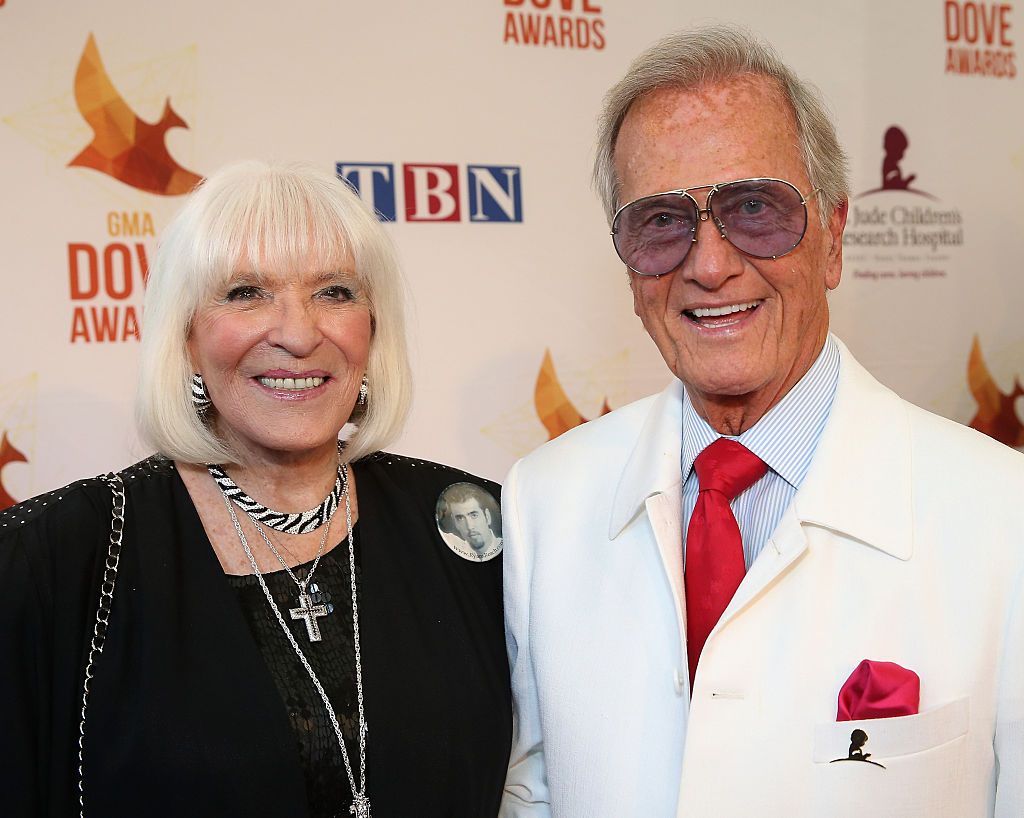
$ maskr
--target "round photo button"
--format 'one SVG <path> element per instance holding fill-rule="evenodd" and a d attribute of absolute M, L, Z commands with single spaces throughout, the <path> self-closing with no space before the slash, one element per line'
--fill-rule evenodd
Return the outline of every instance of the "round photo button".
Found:
<path fill-rule="evenodd" d="M 474 562 L 487 562 L 502 552 L 502 535 L 500 507 L 492 495 L 480 486 L 466 482 L 459 482 L 446 487 L 439 496 L 435 510 L 436 522 L 440 536 L 451 551 L 462 558 Z"/>

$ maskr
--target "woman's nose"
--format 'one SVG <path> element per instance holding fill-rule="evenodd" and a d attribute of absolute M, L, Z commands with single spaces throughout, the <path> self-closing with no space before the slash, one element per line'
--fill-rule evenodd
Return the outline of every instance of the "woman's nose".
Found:
<path fill-rule="evenodd" d="M 312 353 L 321 340 L 322 335 L 317 323 L 315 312 L 309 304 L 294 298 L 284 298 L 279 303 L 273 326 L 268 334 L 268 340 L 274 345 L 280 347 L 296 357 L 305 357 Z"/>

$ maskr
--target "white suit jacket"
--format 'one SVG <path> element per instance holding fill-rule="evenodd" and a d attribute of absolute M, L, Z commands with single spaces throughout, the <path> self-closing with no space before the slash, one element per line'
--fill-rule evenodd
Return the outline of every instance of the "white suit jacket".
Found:
<path fill-rule="evenodd" d="M 704 649 L 691 697 L 687 671 L 682 573 L 680 383 L 564 435 L 514 465 L 503 488 L 506 627 L 515 707 L 514 743 L 501 815 L 507 818 L 552 815 L 562 818 L 745 818 L 749 816 L 1024 817 L 1024 456 L 977 433 L 912 406 L 878 383 L 842 348 L 841 372 L 833 407 L 804 484 L 745 578 Z M 838 691 L 862 659 L 896 662 L 921 676 L 920 713 L 907 717 L 836 723 Z M 882 766 L 845 760 L 856 727 L 869 734 L 863 750 Z"/>

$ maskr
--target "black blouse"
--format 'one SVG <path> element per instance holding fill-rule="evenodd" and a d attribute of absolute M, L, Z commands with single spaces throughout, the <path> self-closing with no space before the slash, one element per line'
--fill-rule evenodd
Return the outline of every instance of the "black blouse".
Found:
<path fill-rule="evenodd" d="M 242 612 L 289 716 L 305 780 L 311 818 L 350 818 L 351 786 L 330 717 L 307 672 L 284 633 L 255 575 L 226 577 L 236 593 Z M 324 553 L 307 588 L 313 605 L 324 605 L 330 613 L 316 619 L 322 640 L 310 642 L 304 621 L 291 619 L 288 610 L 298 606 L 298 587 L 283 569 L 264 574 L 264 580 L 285 623 L 309 662 L 329 698 L 343 736 L 355 782 L 359 784 L 358 706 L 347 538 L 336 547 Z M 356 522 L 353 534 L 356 561 L 357 599 L 361 599 L 361 526 Z M 292 568 L 293 576 L 304 581 L 313 565 L 312 561 Z"/>
<path fill-rule="evenodd" d="M 90 686 L 84 772 L 87 816 L 281 816 L 347 815 L 350 794 L 346 776 L 336 804 L 311 803 L 291 702 L 286 702 L 253 633 L 252 617 L 223 573 L 174 464 L 152 458 L 124 472 L 128 495 L 125 540 L 108 639 Z M 501 610 L 501 558 L 473 563 L 448 549 L 435 526 L 434 509 L 440 491 L 455 482 L 473 482 L 496 494 L 497 486 L 448 467 L 381 453 L 355 463 L 361 517 L 354 533 L 359 551 L 359 599 L 367 724 L 367 786 L 375 818 L 484 817 L 497 815 L 511 740 L 511 709 Z M 110 526 L 110 492 L 102 482 L 88 479 L 0 513 L 0 797 L 4 816 L 77 816 L 77 743 L 83 671 Z M 350 604 L 346 587 L 332 591 L 335 617 Z M 347 545 L 330 555 L 347 579 Z"/>

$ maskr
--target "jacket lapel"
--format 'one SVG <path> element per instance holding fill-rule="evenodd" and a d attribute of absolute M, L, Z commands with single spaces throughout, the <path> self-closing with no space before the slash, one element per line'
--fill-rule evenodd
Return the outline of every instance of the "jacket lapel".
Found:
<path fill-rule="evenodd" d="M 685 609 L 682 576 L 681 485 L 680 462 L 682 423 L 682 383 L 676 380 L 654 399 L 642 426 L 635 446 L 624 468 L 614 495 L 609 524 L 609 539 L 614 540 L 645 511 L 652 529 L 667 581 L 671 587 L 681 644 L 685 656 Z"/>
<path fill-rule="evenodd" d="M 839 340 L 842 362 L 835 400 L 808 474 L 793 501 L 748 572 L 712 634 L 718 631 L 796 564 L 807 549 L 806 526 L 822 527 L 903 560 L 909 559 L 913 551 L 912 453 L 905 404 L 860 366 Z"/>
<path fill-rule="evenodd" d="M 613 500 L 609 524 L 609 538 L 614 541 L 644 507 L 648 498 L 667 491 L 681 483 L 680 466 L 682 423 L 682 384 L 676 379 L 651 402 L 634 447 L 622 471 Z"/>
<path fill-rule="evenodd" d="M 803 524 L 824 527 L 902 560 L 908 560 L 912 556 L 914 539 L 913 456 L 907 404 L 863 369 L 841 343 L 842 364 L 839 384 L 831 415 L 804 483 L 794 500 L 796 514 Z"/>

